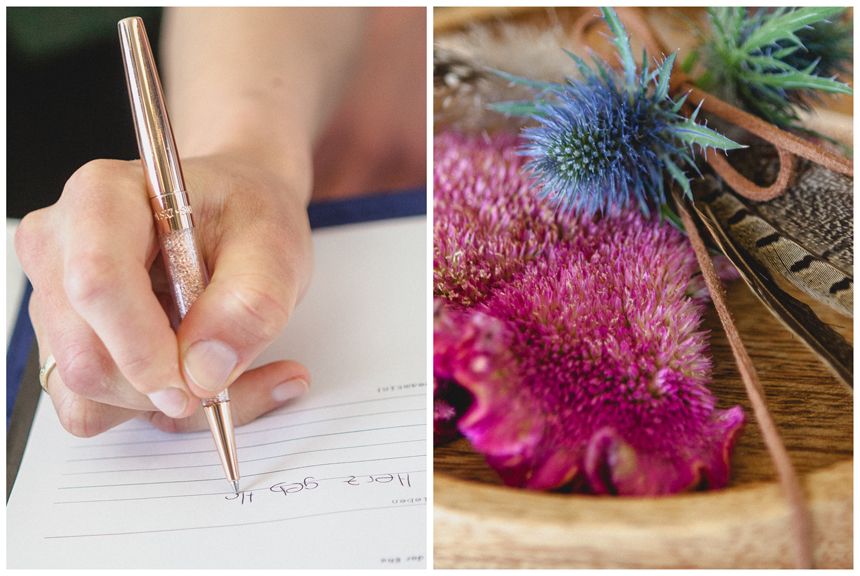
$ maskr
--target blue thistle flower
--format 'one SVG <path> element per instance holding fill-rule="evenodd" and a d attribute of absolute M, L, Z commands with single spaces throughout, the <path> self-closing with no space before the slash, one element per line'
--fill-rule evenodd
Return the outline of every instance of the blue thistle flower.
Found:
<path fill-rule="evenodd" d="M 508 79 L 540 89 L 536 102 L 496 105 L 496 110 L 529 115 L 540 122 L 540 126 L 523 130 L 526 141 L 520 152 L 533 158 L 525 165 L 532 170 L 534 183 L 542 184 L 542 195 L 556 198 L 563 208 L 593 214 L 616 206 L 624 209 L 632 197 L 646 215 L 652 206 L 665 204 L 664 169 L 690 195 L 689 180 L 679 165 L 693 165 L 693 146 L 733 149 L 742 146 L 695 122 L 697 111 L 688 119 L 678 113 L 686 97 L 675 101 L 668 94 L 669 81 L 676 54 L 671 55 L 652 72 L 645 65 L 638 74 L 626 32 L 612 9 L 604 8 L 603 15 L 615 36 L 614 42 L 624 66 L 620 75 L 599 58 L 594 58 L 596 71 L 575 55 L 567 53 L 575 60 L 583 80 L 569 79 L 563 84 L 533 82 L 504 74 Z"/>
<path fill-rule="evenodd" d="M 591 71 L 582 65 L 585 81 L 569 81 L 569 85 L 553 92 L 555 97 L 551 101 L 538 104 L 535 118 L 541 122 L 541 126 L 524 130 L 522 135 L 530 142 L 520 150 L 533 158 L 526 166 L 533 170 L 536 181 L 542 184 L 542 195 L 556 196 L 564 207 L 588 213 L 602 212 L 609 206 L 626 206 L 631 194 L 647 214 L 649 196 L 659 203 L 665 202 L 662 171 L 655 169 L 657 163 L 671 155 L 691 160 L 685 149 L 676 145 L 671 135 L 671 125 L 680 117 L 662 107 L 638 85 L 636 93 L 630 94 L 620 83 L 616 74 L 610 69 L 603 80 L 586 74 Z"/>

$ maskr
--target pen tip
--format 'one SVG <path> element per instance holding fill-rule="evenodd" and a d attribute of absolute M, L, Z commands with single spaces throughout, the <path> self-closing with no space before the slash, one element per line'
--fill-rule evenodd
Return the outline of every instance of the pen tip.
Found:
<path fill-rule="evenodd" d="M 239 491 L 238 489 L 239 485 L 238 480 L 234 481 L 230 481 L 230 483 L 234 493 L 238 495 Z"/>

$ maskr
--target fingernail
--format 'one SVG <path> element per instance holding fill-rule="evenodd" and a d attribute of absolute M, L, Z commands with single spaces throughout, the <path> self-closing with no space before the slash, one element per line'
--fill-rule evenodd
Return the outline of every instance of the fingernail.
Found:
<path fill-rule="evenodd" d="M 304 380 L 300 378 L 296 378 L 282 383 L 273 388 L 271 392 L 271 396 L 275 402 L 285 402 L 289 400 L 303 395 L 308 391 L 309 387 L 308 383 Z"/>
<path fill-rule="evenodd" d="M 184 411 L 188 403 L 188 399 L 186 395 L 182 390 L 175 388 L 167 388 L 167 389 L 155 392 L 148 395 L 149 398 L 158 409 L 168 416 L 175 418 L 180 416 Z"/>
<path fill-rule="evenodd" d="M 185 353 L 183 361 L 185 369 L 191 379 L 200 387 L 208 391 L 217 392 L 224 388 L 225 383 L 238 362 L 238 356 L 235 351 L 225 344 L 215 340 L 206 340 L 195 343 Z"/>

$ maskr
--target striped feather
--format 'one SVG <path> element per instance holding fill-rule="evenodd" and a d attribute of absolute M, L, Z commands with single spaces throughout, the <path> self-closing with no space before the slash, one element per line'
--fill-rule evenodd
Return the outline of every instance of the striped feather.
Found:
<path fill-rule="evenodd" d="M 773 274 L 782 276 L 802 291 L 842 313 L 853 317 L 853 180 L 814 163 L 800 159 L 793 185 L 782 196 L 767 202 L 754 202 L 741 198 L 725 185 L 710 187 L 710 192 L 695 199 L 708 205 L 713 216 L 729 238 Z M 771 149 L 756 146 L 739 154 L 734 154 L 729 157 L 737 170 L 760 185 L 769 185 L 779 166 Z"/>
<path fill-rule="evenodd" d="M 758 240 L 749 241 L 748 234 L 731 233 L 732 225 L 727 225 L 726 215 L 718 216 L 716 211 L 723 210 L 724 214 L 731 211 L 722 208 L 729 205 L 736 207 L 741 203 L 733 204 L 726 200 L 736 197 L 714 176 L 708 175 L 703 178 L 691 181 L 694 209 L 726 256 L 731 260 L 745 281 L 764 304 L 802 341 L 818 356 L 845 385 L 853 390 L 853 347 L 847 340 L 818 318 L 809 306 L 797 300 L 782 290 L 772 276 L 772 272 L 764 262 L 768 259 L 754 256 L 768 246 L 756 246 L 756 242 L 771 245 L 783 240 L 770 238 L 772 233 L 758 236 Z M 756 217 L 745 215 L 738 215 L 738 221 Z M 736 215 L 747 208 L 740 207 Z M 735 239 L 744 236 L 743 242 Z"/>

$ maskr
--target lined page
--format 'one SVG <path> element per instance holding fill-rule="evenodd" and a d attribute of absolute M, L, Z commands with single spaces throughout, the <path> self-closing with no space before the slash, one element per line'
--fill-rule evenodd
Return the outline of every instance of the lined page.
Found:
<path fill-rule="evenodd" d="M 284 333 L 255 364 L 286 358 L 299 360 L 309 367 L 313 382 L 309 394 L 236 430 L 242 494 L 231 494 L 209 431 L 171 435 L 134 420 L 92 439 L 78 439 L 63 431 L 48 398 L 42 396 L 20 471 L 7 507 L 7 567 L 13 568 L 426 568 L 426 523 L 428 464 L 427 440 L 425 219 L 421 217 L 346 226 L 314 231 L 316 269 L 312 286 Z"/>

